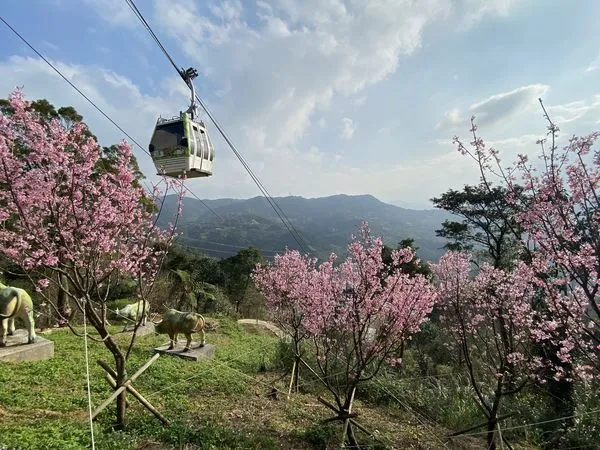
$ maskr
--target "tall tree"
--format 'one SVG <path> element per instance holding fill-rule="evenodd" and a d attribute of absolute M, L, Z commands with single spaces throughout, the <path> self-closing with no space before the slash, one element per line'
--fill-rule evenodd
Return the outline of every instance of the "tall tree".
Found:
<path fill-rule="evenodd" d="M 235 312 L 239 313 L 241 307 L 247 299 L 247 294 L 252 282 L 252 272 L 258 263 L 265 262 L 259 250 L 253 247 L 249 247 L 240 250 L 237 254 L 221 261 L 220 264 L 226 276 L 225 286 L 225 290 L 235 308 Z"/>
<path fill-rule="evenodd" d="M 540 289 L 535 308 L 550 326 L 543 344 L 546 354 L 554 357 L 559 370 L 549 379 L 550 391 L 562 401 L 561 416 L 573 416 L 572 379 L 586 379 L 600 374 L 600 303 L 598 293 L 600 289 L 600 189 L 598 185 L 600 178 L 600 150 L 592 151 L 593 145 L 600 136 L 598 131 L 582 137 L 572 137 L 564 148 L 559 149 L 556 142 L 559 130 L 549 117 L 540 100 L 548 125 L 548 139 L 540 139 L 540 164 L 532 165 L 526 155 L 520 155 L 514 164 L 507 168 L 501 166 L 499 152 L 493 148 L 488 148 L 478 135 L 474 116 L 471 120 L 473 139 L 468 147 L 455 137 L 459 152 L 472 158 L 480 169 L 482 183 L 490 190 L 492 178 L 499 179 L 507 191 L 507 201 L 512 202 L 516 194 L 517 180 L 530 200 L 528 207 L 514 216 L 528 237 L 528 242 L 521 243 L 536 274 L 536 286 Z M 553 436 L 548 448 L 556 448 L 562 433 L 560 431 Z"/>
<path fill-rule="evenodd" d="M 482 254 L 484 261 L 488 261 L 496 268 L 511 266 L 517 257 L 522 233 L 515 216 L 521 207 L 520 202 L 507 202 L 508 194 L 507 188 L 500 186 L 488 188 L 484 183 L 474 186 L 466 185 L 462 191 L 451 189 L 440 196 L 432 199 L 435 206 L 450 212 L 464 220 L 456 221 L 444 220 L 441 229 L 436 230 L 437 235 L 446 238 L 451 241 L 445 247 L 451 250 L 459 250 L 478 251 Z M 516 199 L 523 199 L 520 188 L 515 186 L 513 192 Z"/>
<path fill-rule="evenodd" d="M 76 124 L 83 123 L 83 116 L 79 114 L 73 106 L 64 106 L 57 108 L 46 99 L 38 99 L 27 104 L 26 109 L 34 115 L 43 124 L 48 127 L 50 123 L 57 124 L 69 133 Z M 75 312 L 70 308 L 68 291 L 69 285 L 68 279 L 63 275 L 55 273 L 55 277 L 61 277 L 61 281 L 57 283 L 57 299 L 59 326 L 66 326 L 66 322 Z M 95 174 L 101 174 L 108 171 L 114 172 L 118 169 L 119 153 L 119 146 L 113 145 L 109 147 L 103 147 L 102 157 L 97 159 Z M 131 154 L 130 167 L 135 175 L 135 184 L 139 187 L 139 181 L 144 178 L 139 168 L 135 155 Z M 8 99 L 0 99 L 0 112 L 7 117 L 13 115 L 15 110 Z M 24 142 L 19 142 L 17 155 L 25 155 L 31 150 L 26 147 Z M 79 132 L 98 141 L 87 127 Z M 150 206 L 149 200 L 145 198 L 141 201 Z"/>
<path fill-rule="evenodd" d="M 302 319 L 298 327 L 311 338 L 316 356 L 315 370 L 333 397 L 337 415 L 334 419 L 343 420 L 349 446 L 356 448 L 357 442 L 348 419 L 356 390 L 360 384 L 376 376 L 384 362 L 395 364 L 405 341 L 416 332 L 431 311 L 436 295 L 429 281 L 421 275 L 408 276 L 399 269 L 382 278 L 385 267 L 382 257 L 383 244 L 381 239 L 372 237 L 365 222 L 360 233 L 348 246 L 348 258 L 338 266 L 334 265 L 336 257 L 333 253 L 329 260 L 315 267 L 310 259 L 302 258 L 296 253 L 277 260 L 274 265 L 257 268 L 254 279 L 267 298 L 274 312 L 284 320 Z M 392 258 L 394 267 L 398 267 L 414 258 L 414 252 L 408 248 L 394 251 Z M 289 310 L 288 302 L 293 306 L 294 314 L 285 314 Z M 288 329 L 294 329 L 293 323 Z"/>
<path fill-rule="evenodd" d="M 97 173 L 95 167 L 103 152 L 81 121 L 67 131 L 58 119 L 46 120 L 34 111 L 18 89 L 9 96 L 11 114 L 0 116 L 0 220 L 5 226 L 0 229 L 0 250 L 11 260 L 20 266 L 37 286 L 38 293 L 58 312 L 58 307 L 54 298 L 49 298 L 45 290 L 51 283 L 64 288 L 62 281 L 65 276 L 71 288 L 66 291 L 71 301 L 98 332 L 99 338 L 114 357 L 117 386 L 122 386 L 126 379 L 126 363 L 135 341 L 138 322 L 127 349 L 123 348 L 110 333 L 103 318 L 106 313 L 106 301 L 111 287 L 124 274 L 137 280 L 137 294 L 145 300 L 151 291 L 162 260 L 172 242 L 174 230 L 161 230 L 156 227 L 153 211 L 142 206 L 148 194 L 134 184 L 136 178 L 131 168 L 132 148 L 123 142 L 114 163 L 114 170 Z M 117 426 L 122 427 L 125 417 L 125 393 L 117 398 Z M 166 183 L 179 186 L 181 197 L 183 185 L 176 181 Z M 160 191 L 157 187 L 152 194 L 157 202 Z M 60 276 L 46 277 L 49 272 Z M 15 152 L 16 146 L 24 152 Z M 99 313 L 94 304 L 101 306 Z M 74 333 L 79 333 L 69 324 Z"/>
<path fill-rule="evenodd" d="M 487 448 L 493 450 L 497 447 L 496 428 L 498 424 L 498 417 L 502 412 L 506 398 L 520 392 L 548 361 L 531 354 L 531 347 L 547 330 L 547 323 L 539 319 L 533 306 L 536 289 L 532 281 L 533 274 L 524 262 L 519 262 L 514 270 L 498 269 L 485 262 L 476 276 L 471 276 L 471 255 L 465 252 L 448 251 L 433 268 L 438 280 L 439 298 L 438 304 L 442 312 L 441 324 L 452 338 L 451 343 L 459 352 L 464 362 L 471 386 L 476 395 L 476 400 L 487 421 Z"/>
<path fill-rule="evenodd" d="M 382 253 L 382 259 L 384 264 L 387 268 L 387 274 L 391 273 L 395 270 L 401 269 L 404 274 L 415 275 L 419 274 L 427 277 L 432 274 L 430 267 L 426 262 L 417 257 L 417 252 L 420 248 L 416 246 L 413 238 L 407 238 L 398 243 L 397 250 L 406 249 L 411 249 L 416 256 L 409 261 L 401 263 L 398 267 L 395 266 L 392 257 L 394 250 L 386 245 L 383 246 Z"/>

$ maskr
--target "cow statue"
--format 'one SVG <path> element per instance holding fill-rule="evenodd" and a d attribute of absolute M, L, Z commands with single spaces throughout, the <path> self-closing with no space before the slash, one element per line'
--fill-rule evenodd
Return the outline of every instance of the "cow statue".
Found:
<path fill-rule="evenodd" d="M 34 343 L 36 338 L 33 305 L 32 299 L 25 290 L 0 284 L 0 347 L 6 347 L 7 334 L 14 335 L 15 327 L 14 321 L 19 316 L 24 322 L 28 332 L 28 344 Z"/>
<path fill-rule="evenodd" d="M 117 316 L 123 317 L 132 321 L 136 321 L 142 318 L 141 326 L 145 326 L 146 325 L 150 307 L 149 302 L 144 300 L 140 300 L 135 303 L 128 304 L 120 310 L 117 308 L 115 312 Z M 124 332 L 127 327 L 127 325 L 125 325 Z"/>
<path fill-rule="evenodd" d="M 171 350 L 177 342 L 177 337 L 179 333 L 183 333 L 187 339 L 187 343 L 182 352 L 186 352 L 190 350 L 193 333 L 202 333 L 202 339 L 199 347 L 205 346 L 205 327 L 206 323 L 204 317 L 198 313 L 188 312 L 181 312 L 174 309 L 168 309 L 163 315 L 161 320 L 157 322 L 153 321 L 155 325 L 155 332 L 158 334 L 168 334 L 171 341 L 168 349 Z"/>

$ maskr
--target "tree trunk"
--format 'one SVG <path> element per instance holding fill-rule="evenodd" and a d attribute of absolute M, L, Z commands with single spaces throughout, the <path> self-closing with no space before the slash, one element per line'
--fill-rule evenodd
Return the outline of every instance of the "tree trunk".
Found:
<path fill-rule="evenodd" d="M 496 450 L 495 433 L 496 426 L 497 422 L 495 416 L 493 419 L 491 416 L 488 420 L 487 431 L 487 449 L 490 450 Z"/>
<path fill-rule="evenodd" d="M 358 449 L 360 448 L 357 440 L 354 433 L 354 428 L 351 422 L 348 425 L 347 435 L 347 439 L 349 448 L 354 449 Z"/>
<path fill-rule="evenodd" d="M 126 405 L 126 389 L 116 398 L 116 422 L 114 427 L 116 430 L 120 430 L 124 428 L 125 423 Z M 127 377 L 125 366 L 125 360 L 120 351 L 118 354 L 113 354 L 115 361 L 117 377 L 116 381 L 117 385 L 117 388 L 121 387 L 125 382 Z"/>
<path fill-rule="evenodd" d="M 93 308 L 89 299 L 85 299 L 85 313 L 86 318 L 98 332 L 108 350 L 112 353 L 115 361 L 116 383 L 118 388 L 122 386 L 127 379 L 126 364 L 126 359 L 118 344 L 114 341 L 112 336 L 109 336 L 106 326 L 102 319 Z M 116 414 L 116 421 L 114 428 L 118 430 L 123 429 L 125 423 L 126 405 L 126 389 L 117 397 Z"/>
<path fill-rule="evenodd" d="M 343 423 L 343 427 L 348 427 L 344 430 L 347 443 L 349 448 L 354 449 L 360 449 L 357 439 L 356 439 L 352 425 L 347 418 Z M 346 400 L 342 409 L 343 413 L 349 414 L 351 411 L 354 398 L 356 390 L 356 384 L 351 391 L 350 395 Z"/>
<path fill-rule="evenodd" d="M 301 359 L 298 353 L 295 357 L 295 367 L 293 383 L 293 388 L 295 393 L 299 393 L 299 371 L 301 362 L 300 359 Z"/>
<path fill-rule="evenodd" d="M 57 305 L 58 310 L 61 317 L 59 317 L 59 326 L 62 327 L 67 326 L 65 321 L 70 319 L 71 314 L 71 310 L 69 304 L 69 298 L 67 289 L 68 283 L 68 279 L 66 275 L 58 274 L 60 278 L 60 282 L 58 286 Z"/>
<path fill-rule="evenodd" d="M 293 386 L 294 392 L 298 394 L 299 388 L 299 371 L 301 363 L 300 345 L 299 341 L 298 330 L 296 328 L 294 338 L 294 351 L 295 365 L 296 369 L 294 373 Z"/>
<path fill-rule="evenodd" d="M 487 446 L 488 450 L 496 450 L 496 442 L 495 435 L 496 429 L 498 422 L 498 414 L 500 403 L 502 399 L 503 395 L 503 384 L 501 379 L 497 380 L 497 384 L 494 396 L 494 400 L 488 415 L 487 434 Z"/>
<path fill-rule="evenodd" d="M 549 393 L 550 407 L 548 417 L 571 417 L 560 422 L 551 422 L 543 425 L 542 428 L 547 436 L 542 447 L 544 450 L 548 450 L 558 448 L 564 445 L 561 441 L 567 432 L 574 424 L 574 418 L 572 417 L 575 412 L 574 389 L 573 383 L 565 380 L 556 380 L 551 377 L 546 385 Z M 566 370 L 570 373 L 570 367 L 565 367 Z"/>

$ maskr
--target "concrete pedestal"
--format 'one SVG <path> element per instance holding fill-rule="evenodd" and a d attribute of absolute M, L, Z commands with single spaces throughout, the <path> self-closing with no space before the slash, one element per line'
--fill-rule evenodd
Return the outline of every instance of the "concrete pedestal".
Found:
<path fill-rule="evenodd" d="M 183 359 L 194 361 L 213 359 L 215 354 L 215 346 L 211 344 L 206 344 L 202 347 L 199 348 L 200 342 L 192 341 L 191 347 L 189 351 L 185 352 L 181 351 L 185 348 L 185 339 L 184 342 L 176 345 L 173 350 L 167 350 L 170 344 L 168 343 L 154 349 L 154 352 L 179 357 Z"/>
<path fill-rule="evenodd" d="M 27 344 L 28 334 L 26 330 L 22 329 L 16 329 L 14 335 L 7 337 L 7 347 L 0 347 L 0 362 L 36 361 L 49 359 L 54 356 L 54 343 L 37 335 L 34 344 Z"/>

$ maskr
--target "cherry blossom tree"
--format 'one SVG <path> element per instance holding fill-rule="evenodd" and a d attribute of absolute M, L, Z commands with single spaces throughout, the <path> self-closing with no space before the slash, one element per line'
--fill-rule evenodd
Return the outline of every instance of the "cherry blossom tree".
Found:
<path fill-rule="evenodd" d="M 532 353 L 532 344 L 551 330 L 544 328 L 548 325 L 532 307 L 537 293 L 535 285 L 532 281 L 533 273 L 525 263 L 519 262 L 513 270 L 496 268 L 485 262 L 476 275 L 471 276 L 473 255 L 467 252 L 449 251 L 441 257 L 439 263 L 432 266 L 437 278 L 439 293 L 438 307 L 441 313 L 440 322 L 451 338 L 451 345 L 458 349 L 464 362 L 469 379 L 477 401 L 487 420 L 487 448 L 496 449 L 495 431 L 505 398 L 517 393 L 533 379 L 547 362 Z"/>
<path fill-rule="evenodd" d="M 538 140 L 540 150 L 537 158 L 519 155 L 517 161 L 507 167 L 502 167 L 499 150 L 488 148 L 479 136 L 473 117 L 471 131 L 473 138 L 468 146 L 456 137 L 455 142 L 461 153 L 472 158 L 479 167 L 482 181 L 489 189 L 495 181 L 509 190 L 508 201 L 514 201 L 516 184 L 523 187 L 525 196 L 529 197 L 529 205 L 516 215 L 517 223 L 525 232 L 521 250 L 525 260 L 529 262 L 536 275 L 534 281 L 540 293 L 535 309 L 548 324 L 549 333 L 540 343 L 543 355 L 554 361 L 554 381 L 550 381 L 551 394 L 569 406 L 573 404 L 571 380 L 586 379 L 600 374 L 600 298 L 599 294 L 600 262 L 600 151 L 592 149 L 600 134 L 596 132 L 580 137 L 573 136 L 561 150 L 557 143 L 559 128 L 551 119 L 540 99 L 540 103 L 548 124 L 548 138 Z M 572 405 L 570 410 L 563 410 L 563 415 L 572 415 Z"/>
<path fill-rule="evenodd" d="M 460 152 L 473 158 L 480 167 L 482 181 L 491 187 L 493 177 L 509 188 L 509 201 L 517 180 L 530 200 L 527 207 L 517 214 L 517 219 L 527 235 L 522 247 L 537 275 L 537 285 L 545 291 L 548 320 L 556 320 L 569 330 L 570 337 L 565 336 L 558 344 L 562 358 L 569 358 L 574 349 L 584 350 L 584 360 L 579 363 L 575 372 L 584 377 L 588 376 L 593 365 L 597 367 L 599 363 L 597 347 L 600 342 L 598 330 L 600 311 L 599 296 L 600 258 L 600 153 L 597 149 L 592 155 L 592 146 L 600 136 L 598 132 L 582 137 L 572 137 L 563 149 L 559 149 L 556 140 L 559 129 L 545 112 L 545 116 L 549 123 L 548 132 L 551 139 L 549 146 L 547 139 L 539 139 L 540 151 L 538 164 L 532 163 L 527 155 L 519 155 L 518 160 L 508 168 L 502 168 L 498 150 L 486 147 L 483 141 L 476 133 L 477 128 L 472 118 L 473 140 L 468 148 L 459 139 L 454 138 Z"/>
<path fill-rule="evenodd" d="M 293 298 L 290 308 L 298 313 L 287 318 L 301 317 L 300 327 L 311 339 L 316 356 L 315 370 L 333 397 L 336 405 L 328 405 L 337 413 L 334 419 L 344 421 L 344 437 L 352 447 L 356 445 L 351 408 L 358 385 L 376 376 L 384 362 L 399 364 L 405 341 L 417 332 L 432 310 L 436 295 L 434 288 L 422 274 L 404 274 L 400 268 L 416 256 L 411 248 L 397 249 L 392 254 L 393 270 L 382 259 L 383 241 L 371 236 L 367 224 L 363 223 L 359 235 L 353 237 L 348 247 L 348 256 L 341 264 L 336 265 L 336 254 L 318 265 L 295 254 L 282 257 L 288 264 L 259 269 L 257 285 L 268 298 L 279 298 L 282 305 Z M 272 278 L 280 280 L 275 289 L 273 283 L 263 282 Z M 278 275 L 266 276 L 261 270 L 274 271 Z M 293 274 L 301 274 L 296 279 Z"/>
<path fill-rule="evenodd" d="M 83 123 L 75 123 L 67 130 L 58 119 L 44 121 L 29 107 L 20 89 L 9 96 L 12 114 L 0 116 L 0 220 L 3 225 L 0 231 L 0 250 L 27 273 L 42 298 L 58 312 L 54 299 L 46 295 L 46 288 L 52 283 L 61 284 L 68 279 L 69 289 L 64 288 L 77 308 L 97 331 L 101 340 L 114 357 L 118 387 L 125 383 L 127 359 L 135 340 L 138 322 L 127 348 L 122 348 L 110 333 L 103 318 L 106 311 L 106 299 L 111 288 L 123 276 L 130 276 L 137 280 L 138 296 L 144 300 L 151 291 L 162 261 L 174 237 L 174 224 L 167 231 L 156 227 L 156 218 L 161 192 L 157 186 L 148 194 L 138 184 L 131 164 L 132 154 L 129 144 L 121 143 L 111 157 L 111 171 L 96 171 L 97 164 L 102 157 L 103 151 Z M 125 393 L 117 398 L 117 426 L 123 426 L 125 417 Z M 167 182 L 167 189 L 179 189 L 181 199 L 183 185 L 178 181 Z M 69 325 L 74 332 L 79 334 L 73 326 Z"/>
<path fill-rule="evenodd" d="M 288 250 L 282 255 L 276 255 L 272 264 L 268 266 L 258 264 L 252 274 L 252 279 L 265 295 L 267 306 L 275 321 L 291 340 L 294 350 L 294 363 L 292 371 L 293 386 L 296 393 L 298 391 L 299 373 L 302 353 L 301 345 L 310 335 L 306 327 L 307 312 L 306 308 L 310 304 L 311 284 L 316 272 L 316 259 L 301 255 L 297 250 Z"/>

